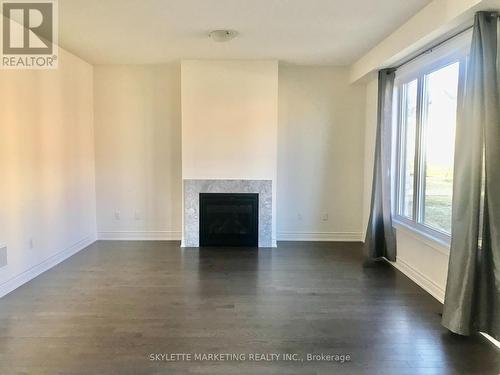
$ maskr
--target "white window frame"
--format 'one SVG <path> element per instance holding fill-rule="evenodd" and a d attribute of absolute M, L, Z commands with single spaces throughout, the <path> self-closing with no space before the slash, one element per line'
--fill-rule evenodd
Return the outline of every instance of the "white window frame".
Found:
<path fill-rule="evenodd" d="M 470 48 L 471 32 L 466 32 L 432 50 L 397 70 L 395 84 L 395 124 L 396 130 L 395 135 L 396 139 L 393 166 L 394 170 L 393 189 L 393 218 L 395 223 L 446 246 L 450 244 L 451 238 L 450 234 L 428 225 L 424 223 L 425 171 L 425 162 L 423 152 L 423 113 L 422 106 L 424 95 L 425 76 L 431 73 L 459 61 L 459 77 L 457 103 L 457 121 L 459 117 L 464 89 L 467 58 Z M 415 150 L 412 219 L 401 214 L 403 210 L 404 181 L 402 181 L 404 174 L 404 161 L 402 157 L 405 151 L 405 128 L 402 91 L 403 86 L 416 79 L 417 81 L 416 137 Z"/>

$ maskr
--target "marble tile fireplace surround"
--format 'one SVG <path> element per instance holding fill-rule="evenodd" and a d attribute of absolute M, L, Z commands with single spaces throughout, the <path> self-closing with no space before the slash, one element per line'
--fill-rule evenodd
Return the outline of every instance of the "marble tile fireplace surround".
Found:
<path fill-rule="evenodd" d="M 184 206 L 183 238 L 182 247 L 199 247 L 199 220 L 200 216 L 199 197 L 200 193 L 257 193 L 259 202 L 258 215 L 258 247 L 272 247 L 272 180 L 244 180 L 210 179 L 206 180 L 190 179 L 183 179 L 184 190 L 183 192 Z"/>

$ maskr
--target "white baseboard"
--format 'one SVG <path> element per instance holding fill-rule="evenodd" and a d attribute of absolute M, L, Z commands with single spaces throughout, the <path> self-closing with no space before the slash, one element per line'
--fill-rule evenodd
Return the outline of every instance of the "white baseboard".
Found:
<path fill-rule="evenodd" d="M 278 232 L 277 240 L 280 241 L 342 241 L 357 242 L 362 241 L 362 232 Z"/>
<path fill-rule="evenodd" d="M 182 233 L 179 231 L 100 231 L 98 234 L 98 240 L 168 240 L 181 241 Z M 361 232 L 279 232 L 277 240 L 281 241 L 361 241 Z M 276 248 L 276 242 L 274 239 L 272 246 Z"/>
<path fill-rule="evenodd" d="M 98 234 L 98 239 L 101 240 L 164 240 L 181 241 L 181 231 L 99 231 Z"/>
<path fill-rule="evenodd" d="M 4 296 L 48 270 L 80 251 L 87 247 L 96 241 L 95 236 L 89 236 L 79 241 L 67 248 L 50 257 L 49 258 L 1 284 L 0 285 L 0 298 Z"/>
<path fill-rule="evenodd" d="M 444 305 L 445 293 L 445 289 L 415 269 L 403 260 L 397 258 L 396 262 L 386 261 L 408 277 L 423 289 L 430 294 L 437 300 Z M 479 332 L 495 346 L 500 349 L 500 342 L 495 339 L 484 332 Z"/>
<path fill-rule="evenodd" d="M 442 303 L 444 303 L 445 292 L 444 288 L 436 283 L 428 277 L 417 270 L 409 264 L 403 260 L 397 257 L 396 262 L 387 261 L 397 269 L 408 277 L 423 289 L 433 296 L 437 300 Z"/>

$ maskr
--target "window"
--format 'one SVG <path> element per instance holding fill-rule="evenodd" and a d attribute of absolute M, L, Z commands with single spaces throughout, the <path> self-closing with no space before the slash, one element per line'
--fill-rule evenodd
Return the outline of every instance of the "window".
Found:
<path fill-rule="evenodd" d="M 435 51 L 398 71 L 396 77 L 396 95 L 398 107 L 397 124 L 397 143 L 396 162 L 397 168 L 396 179 L 395 220 L 433 237 L 448 241 L 451 231 L 451 212 L 452 204 L 455 131 L 464 78 L 467 48 L 470 44 L 470 33 L 454 41 L 450 45 Z"/>

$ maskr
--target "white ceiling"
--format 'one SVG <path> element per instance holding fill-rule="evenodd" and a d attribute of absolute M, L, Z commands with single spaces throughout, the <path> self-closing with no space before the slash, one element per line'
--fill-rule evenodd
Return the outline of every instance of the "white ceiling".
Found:
<path fill-rule="evenodd" d="M 135 64 L 162 63 L 185 58 L 214 59 L 275 59 L 296 64 L 320 64 L 343 65 L 352 63 L 427 4 L 431 0 L 59 0 L 59 25 L 61 46 L 94 64 Z M 212 29 L 233 29 L 239 32 L 238 38 L 225 43 L 215 43 L 206 36 Z"/>

